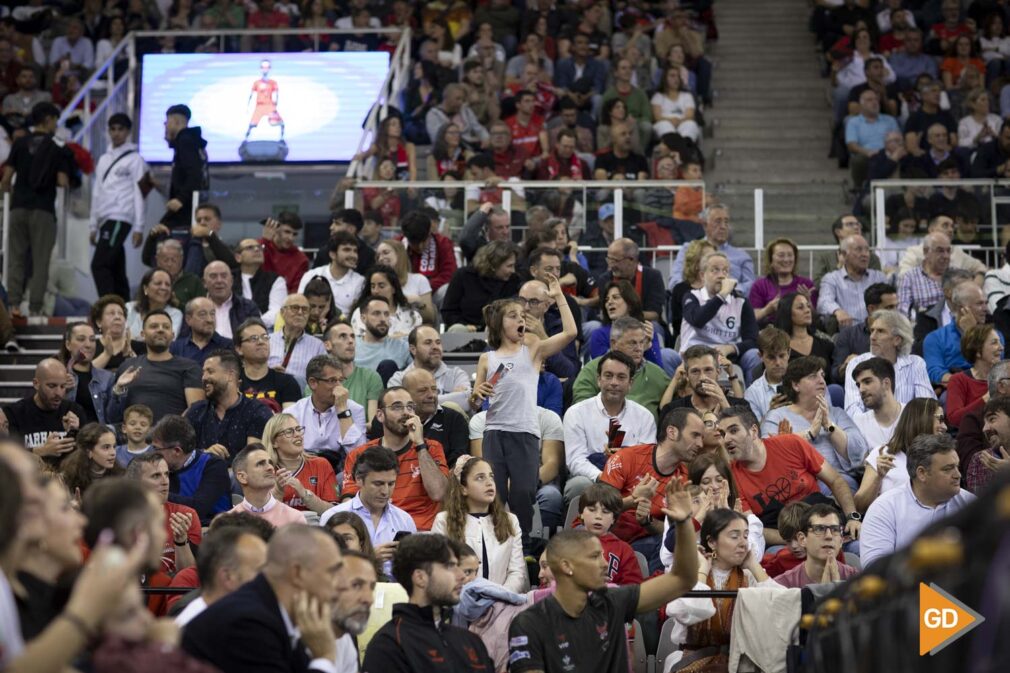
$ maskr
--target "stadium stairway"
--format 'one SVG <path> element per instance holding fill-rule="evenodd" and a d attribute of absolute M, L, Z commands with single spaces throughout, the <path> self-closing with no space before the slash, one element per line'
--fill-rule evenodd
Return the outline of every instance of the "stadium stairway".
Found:
<path fill-rule="evenodd" d="M 33 376 L 35 367 L 43 358 L 55 355 L 59 349 L 67 319 L 47 319 L 44 323 L 33 319 L 31 324 L 17 324 L 15 339 L 23 350 L 15 353 L 0 350 L 0 404 L 6 405 L 31 394 Z"/>
<path fill-rule="evenodd" d="M 827 156 L 830 138 L 830 111 L 825 100 L 826 81 L 820 77 L 812 36 L 807 29 L 809 4 L 802 0 L 720 0 L 716 6 L 720 39 L 707 47 L 716 64 L 713 79 L 715 105 L 706 112 L 714 121 L 714 136 L 703 141 L 706 155 L 714 160 L 705 180 L 721 200 L 730 205 L 734 223 L 734 243 L 743 246 L 753 246 L 754 188 L 764 188 L 765 242 L 784 235 L 801 244 L 831 244 L 830 222 L 849 207 L 845 199 L 845 173 Z"/>

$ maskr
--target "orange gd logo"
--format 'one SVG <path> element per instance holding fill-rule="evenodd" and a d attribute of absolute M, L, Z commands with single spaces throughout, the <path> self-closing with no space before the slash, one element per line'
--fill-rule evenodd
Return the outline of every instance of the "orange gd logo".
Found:
<path fill-rule="evenodd" d="M 927 654 L 934 655 L 959 638 L 985 621 L 984 617 L 970 608 L 935 584 L 920 583 L 919 598 L 920 656 Z"/>

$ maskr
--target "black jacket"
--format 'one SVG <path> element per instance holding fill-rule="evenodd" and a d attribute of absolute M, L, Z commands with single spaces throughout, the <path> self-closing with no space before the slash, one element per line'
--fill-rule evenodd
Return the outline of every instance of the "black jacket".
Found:
<path fill-rule="evenodd" d="M 489 656 L 483 643 L 477 635 L 448 623 L 448 616 L 444 614 L 439 626 L 435 625 L 432 607 L 423 608 L 407 603 L 400 603 L 393 606 L 392 617 L 373 637 L 366 650 L 362 669 L 363 673 L 464 673 L 471 672 L 490 673 L 495 670 L 494 663 Z"/>
<path fill-rule="evenodd" d="M 276 272 L 265 271 L 261 268 L 254 273 L 250 280 L 250 285 L 253 295 L 252 301 L 257 307 L 261 314 L 266 313 L 269 309 L 269 297 L 271 289 L 274 283 L 279 276 Z M 243 296 L 242 280 L 241 271 L 234 275 L 233 291 L 233 295 L 241 297 Z"/>
<path fill-rule="evenodd" d="M 483 307 L 498 299 L 518 296 L 520 277 L 514 273 L 509 279 L 503 281 L 495 278 L 481 276 L 475 268 L 469 266 L 457 270 L 448 286 L 441 309 L 442 317 L 446 326 L 457 324 L 475 325 L 480 329 L 484 329 Z"/>
<path fill-rule="evenodd" d="M 918 313 L 915 322 L 913 337 L 912 353 L 921 357 L 923 354 L 923 346 L 925 338 L 932 332 L 936 330 L 940 327 L 942 312 L 945 301 L 940 301 L 927 309 Z"/>
<path fill-rule="evenodd" d="M 223 673 L 303 673 L 317 669 L 309 669 L 310 655 L 300 641 L 293 646 L 284 623 L 276 595 L 264 576 L 260 574 L 253 580 L 211 605 L 191 622 L 183 632 L 182 647 L 190 655 L 214 665 Z"/>
<path fill-rule="evenodd" d="M 206 148 L 207 142 L 202 137 L 201 128 L 197 126 L 182 129 L 171 143 L 174 152 L 169 191 L 169 199 L 177 199 L 184 205 L 175 212 L 167 211 L 160 221 L 171 229 L 183 229 L 188 231 L 191 227 L 192 195 L 194 191 L 204 191 L 209 189 L 209 172 Z"/>

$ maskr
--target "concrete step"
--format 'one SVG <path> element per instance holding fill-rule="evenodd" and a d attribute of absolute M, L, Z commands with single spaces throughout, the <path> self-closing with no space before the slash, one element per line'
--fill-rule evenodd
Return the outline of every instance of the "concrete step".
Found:
<path fill-rule="evenodd" d="M 59 350 L 63 340 L 62 335 L 62 329 L 59 333 L 37 334 L 24 334 L 19 331 L 16 334 L 16 340 L 23 348 L 31 350 L 47 350 L 52 354 Z"/>
<path fill-rule="evenodd" d="M 48 350 L 29 350 L 25 349 L 18 353 L 9 353 L 5 351 L 0 351 L 0 368 L 15 365 L 29 365 L 33 367 L 46 357 L 52 357 L 55 352 Z"/>
<path fill-rule="evenodd" d="M 25 398 L 33 393 L 33 388 L 30 380 L 25 382 L 0 382 L 0 399 L 4 398 L 8 398 L 16 400 Z"/>

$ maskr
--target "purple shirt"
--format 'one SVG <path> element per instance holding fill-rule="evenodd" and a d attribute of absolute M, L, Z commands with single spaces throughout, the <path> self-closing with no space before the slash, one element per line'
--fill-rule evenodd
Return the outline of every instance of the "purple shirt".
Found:
<path fill-rule="evenodd" d="M 816 580 L 810 579 L 806 572 L 804 562 L 774 578 L 774 581 L 787 588 L 802 588 L 810 584 L 815 584 L 820 583 L 820 577 Z M 859 573 L 854 567 L 838 562 L 838 567 L 840 580 L 844 581 Z"/>
<path fill-rule="evenodd" d="M 780 286 L 776 278 L 765 276 L 758 278 L 750 288 L 749 301 L 755 310 L 765 307 L 772 299 L 796 292 L 801 287 L 807 287 L 811 289 L 811 305 L 812 312 L 816 309 L 817 291 L 813 282 L 809 278 L 794 275 L 792 281 L 787 286 Z"/>

